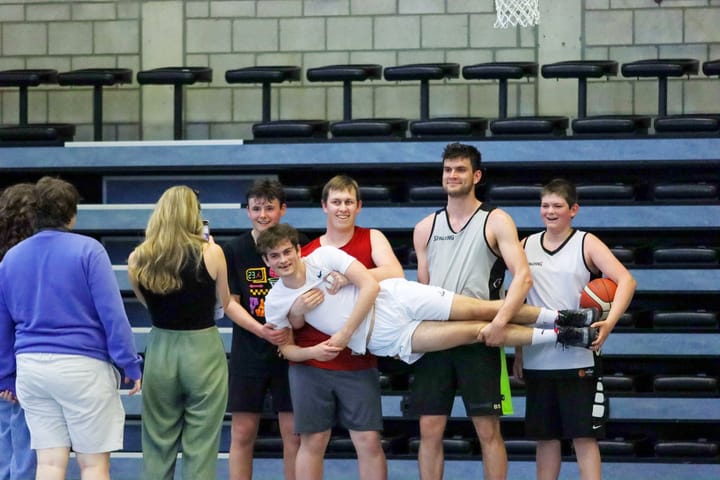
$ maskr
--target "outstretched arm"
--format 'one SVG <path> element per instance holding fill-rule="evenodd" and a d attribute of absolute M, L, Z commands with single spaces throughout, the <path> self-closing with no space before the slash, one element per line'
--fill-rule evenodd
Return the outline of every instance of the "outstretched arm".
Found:
<path fill-rule="evenodd" d="M 483 335 L 487 344 L 494 346 L 500 345 L 504 336 L 502 329 L 518 312 L 525 301 L 528 292 L 532 285 L 531 274 L 523 248 L 519 241 L 516 226 L 511 217 L 504 211 L 497 209 L 492 211 L 488 220 L 488 239 L 491 246 L 497 248 L 496 252 L 501 256 L 513 277 L 502 305 L 492 322 L 483 331 Z"/>

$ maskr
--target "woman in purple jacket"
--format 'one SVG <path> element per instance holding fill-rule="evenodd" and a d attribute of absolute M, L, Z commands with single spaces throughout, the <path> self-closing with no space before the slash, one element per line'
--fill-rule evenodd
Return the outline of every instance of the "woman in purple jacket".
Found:
<path fill-rule="evenodd" d="M 44 177 L 36 185 L 38 200 L 38 232 L 10 249 L 0 265 L 0 359 L 0 389 L 15 392 L 24 409 L 31 436 L 31 446 L 37 453 L 37 477 L 50 480 L 65 478 L 70 448 L 75 452 L 83 479 L 109 479 L 109 451 L 122 449 L 125 414 L 119 397 L 120 375 L 118 368 L 123 370 L 126 380 L 134 382 L 130 395 L 140 390 L 141 363 L 108 255 L 102 245 L 96 240 L 70 231 L 75 224 L 79 194 L 73 185 L 59 179 Z"/>

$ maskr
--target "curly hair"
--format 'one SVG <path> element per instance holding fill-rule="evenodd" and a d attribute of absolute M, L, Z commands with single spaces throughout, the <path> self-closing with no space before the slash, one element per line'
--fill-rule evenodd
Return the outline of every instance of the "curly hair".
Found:
<path fill-rule="evenodd" d="M 187 186 L 174 186 L 164 192 L 151 215 L 146 228 L 145 239 L 132 253 L 133 258 L 128 267 L 129 273 L 140 285 L 157 294 L 166 294 L 182 288 L 181 270 L 189 263 L 194 264 L 197 271 L 200 265 L 204 245 L 206 241 L 202 235 L 202 221 L 200 213 L 200 204 L 196 193 Z"/>
<path fill-rule="evenodd" d="M 37 228 L 37 210 L 38 199 L 35 185 L 28 183 L 21 183 L 6 188 L 0 196 L 0 258 L 1 260 L 9 249 L 26 238 L 34 234 Z"/>

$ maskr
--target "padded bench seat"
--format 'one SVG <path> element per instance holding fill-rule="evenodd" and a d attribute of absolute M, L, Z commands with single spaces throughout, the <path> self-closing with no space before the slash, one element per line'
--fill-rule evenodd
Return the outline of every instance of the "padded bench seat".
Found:
<path fill-rule="evenodd" d="M 578 80 L 578 97 L 577 118 L 573 119 L 571 125 L 574 135 L 638 135 L 647 134 L 651 121 L 650 116 L 621 114 L 587 116 L 587 79 L 616 76 L 618 72 L 618 63 L 611 60 L 574 60 L 543 65 L 541 69 L 543 78 L 574 78 Z"/>
<path fill-rule="evenodd" d="M 327 139 L 328 122 L 324 120 L 270 120 L 272 84 L 296 81 L 301 80 L 301 68 L 293 65 L 282 65 L 280 66 L 255 66 L 236 69 L 226 71 L 225 76 L 226 82 L 230 84 L 245 84 L 260 83 L 262 87 L 262 121 L 252 126 L 253 137 L 260 141 L 298 141 Z"/>
<path fill-rule="evenodd" d="M 509 136 L 513 137 L 522 136 L 565 136 L 569 121 L 567 117 L 559 116 L 529 116 L 507 117 L 507 96 L 508 80 L 537 77 L 538 65 L 534 62 L 491 62 L 462 67 L 462 74 L 464 79 L 493 79 L 499 81 L 498 102 L 498 119 L 491 121 L 489 125 L 490 131 L 497 136 Z"/>

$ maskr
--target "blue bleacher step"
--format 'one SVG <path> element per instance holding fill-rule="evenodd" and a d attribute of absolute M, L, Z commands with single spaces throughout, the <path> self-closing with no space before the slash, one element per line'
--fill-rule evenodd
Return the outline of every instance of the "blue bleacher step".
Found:
<path fill-rule="evenodd" d="M 108 204 L 121 204 L 156 203 L 164 191 L 170 187 L 178 185 L 186 185 L 198 191 L 202 203 L 244 203 L 246 199 L 246 192 L 255 180 L 259 178 L 269 178 L 277 180 L 277 175 L 211 175 L 199 174 L 197 175 L 149 175 L 105 176 L 102 183 L 103 203 Z"/>

